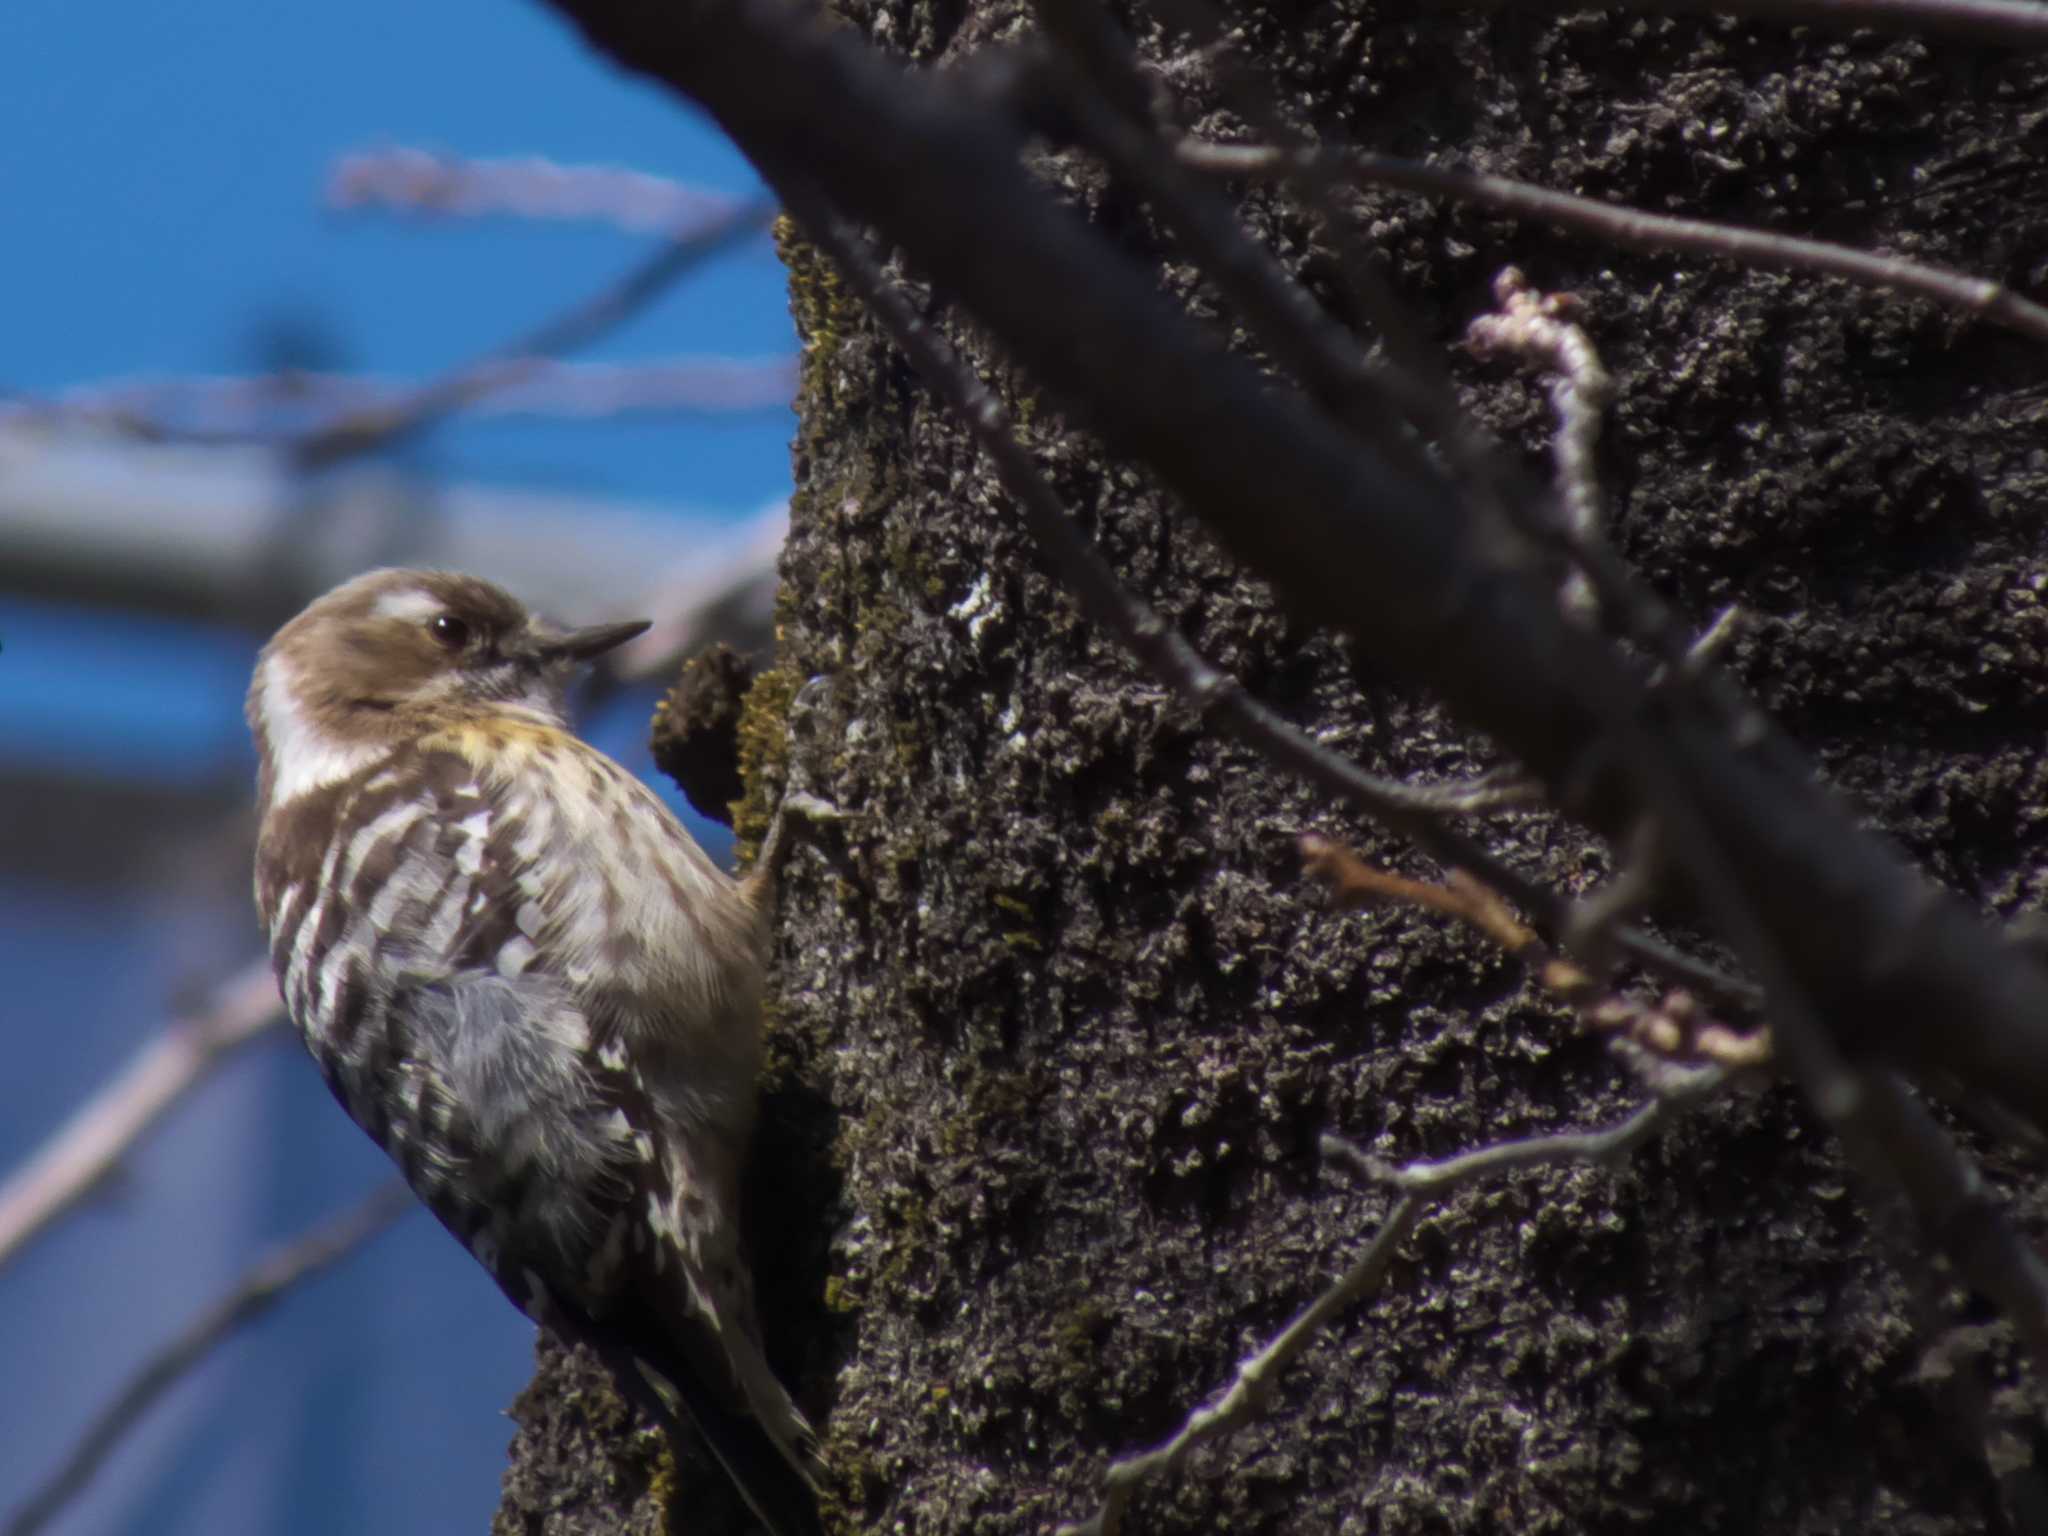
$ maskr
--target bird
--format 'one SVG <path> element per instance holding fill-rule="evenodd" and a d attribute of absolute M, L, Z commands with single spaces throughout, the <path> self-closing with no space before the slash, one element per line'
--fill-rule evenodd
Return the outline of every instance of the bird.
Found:
<path fill-rule="evenodd" d="M 739 1183 L 754 1121 L 773 858 L 738 880 L 719 868 L 647 786 L 568 728 L 566 692 L 585 666 L 645 631 L 646 620 L 561 629 L 494 584 L 460 573 L 382 568 L 338 585 L 281 627 L 259 654 L 246 705 L 259 759 L 255 893 L 287 1011 L 335 1098 L 396 1163 L 415 1194 L 533 1322 L 596 1349 L 624 1390 L 671 1429 L 692 1422 L 772 1536 L 819 1532 L 817 1437 L 766 1361 L 740 1230 Z"/>

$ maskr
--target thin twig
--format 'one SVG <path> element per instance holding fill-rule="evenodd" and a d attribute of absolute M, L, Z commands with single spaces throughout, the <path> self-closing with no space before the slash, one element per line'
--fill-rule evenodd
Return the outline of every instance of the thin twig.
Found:
<path fill-rule="evenodd" d="M 1379 254 L 1339 197 L 1349 189 L 1349 178 L 1334 161 L 1312 156 L 1302 160 L 1293 184 L 1323 224 L 1353 302 L 1381 340 L 1393 374 L 1401 381 L 1414 426 L 1450 451 L 1473 492 L 1497 493 L 1501 465 L 1491 441 L 1459 404 L 1442 355 L 1394 293 L 1374 258 Z M 1237 23 L 1210 0 L 1163 0 L 1164 13 L 1212 54 L 1215 79 L 1224 101 L 1271 143 L 1310 147 L 1284 113 L 1268 73 L 1247 55 Z M 1170 158 L 1170 147 L 1160 144 L 1157 153 Z"/>
<path fill-rule="evenodd" d="M 1668 837 L 1679 844 L 1677 861 L 1722 931 L 1762 979 L 1780 1028 L 1772 1035 L 1793 1074 L 1859 1166 L 1903 1191 L 1926 1236 L 2008 1314 L 2039 1368 L 2048 1373 L 2048 1266 L 2022 1242 L 1986 1191 L 1974 1167 L 1893 1078 L 1848 1060 L 1821 1018 L 1809 1008 L 1777 941 L 1758 920 L 1738 878 L 1695 806 L 1684 765 L 1661 736 L 1632 720 L 1614 722 L 1612 753 L 1636 776 L 1641 804 L 1654 808 L 1638 825 L 1646 845 L 1662 852 Z M 1683 684 L 1719 713 L 1733 738 L 1748 730 L 1755 711 L 1705 663 L 1713 644 L 1685 639 L 1671 609 L 1634 579 L 1592 526 L 1563 530 L 1574 555 L 1605 608 L 1621 619 L 1627 631 L 1665 655 L 1667 680 Z M 1544 336 L 1526 325 L 1510 344 L 1545 354 L 1566 375 L 1588 372 L 1605 385 L 1589 343 L 1561 320 Z M 1617 886 L 1616 900 L 1636 904 L 1645 898 L 1659 859 L 1646 853 Z M 1600 932 L 1612 932 L 1623 908 L 1617 907 L 1599 917 Z M 1520 318 L 1527 322 L 1536 311 L 1523 301 Z M 1576 926 L 1566 927 L 1568 943 L 1579 937 Z"/>
<path fill-rule="evenodd" d="M 1412 1195 L 1428 1195 L 1440 1200 L 1463 1185 L 1486 1176 L 1560 1162 L 1578 1162 L 1614 1167 L 1662 1127 L 1679 1098 L 1661 1098 L 1649 1101 L 1617 1124 L 1597 1131 L 1560 1133 L 1508 1140 L 1439 1161 L 1420 1161 L 1398 1166 L 1387 1163 L 1352 1142 L 1332 1135 L 1322 1136 L 1319 1146 L 1324 1156 L 1347 1164 L 1361 1175 Z M 1682 1102 L 1691 1103 L 1718 1089 L 1723 1079 L 1708 1079 L 1689 1091 Z"/>
<path fill-rule="evenodd" d="M 1652 13 L 1701 13 L 1715 16 L 1750 15 L 1785 27 L 1819 25 L 1847 31 L 1866 28 L 1885 32 L 1958 38 L 2021 49 L 2048 49 L 2048 7 L 2035 0 L 1629 0 L 1628 11 Z M 1572 11 L 1580 9 L 1577 0 L 1539 0 L 1543 9 Z M 1474 9 L 1496 9 L 1503 0 L 1473 0 Z"/>
<path fill-rule="evenodd" d="M 837 265 L 929 385 L 970 428 L 1038 542 L 1058 565 L 1087 612 L 1205 719 L 1235 735 L 1278 765 L 1411 839 L 1442 865 L 1471 871 L 1556 933 L 1570 918 L 1568 903 L 1524 877 L 1445 823 L 1447 808 L 1433 791 L 1374 776 L 1347 757 L 1329 750 L 1252 698 L 1234 678 L 1213 666 L 1178 632 L 1123 584 L 1077 527 L 1010 427 L 1007 413 L 978 376 L 883 273 L 864 237 L 848 226 L 809 188 L 790 191 L 791 209 Z M 1629 928 L 1617 938 L 1645 968 L 1741 1007 L 1755 1001 L 1748 985 Z"/>
<path fill-rule="evenodd" d="M 1598 976 L 1610 975 L 1616 963 L 1614 935 L 1653 905 L 1667 873 L 1655 821 L 1647 818 L 1631 830 L 1622 850 L 1622 863 L 1616 875 L 1577 900 L 1561 937 L 1562 945 Z"/>
<path fill-rule="evenodd" d="M 1575 320 L 1580 307 L 1573 295 L 1540 293 L 1517 268 L 1509 265 L 1495 276 L 1496 311 L 1476 317 L 1467 328 L 1466 344 L 1478 353 L 1504 352 L 1552 378 L 1552 407 L 1558 423 L 1553 446 L 1555 484 L 1563 517 L 1565 537 L 1574 547 L 1603 535 L 1596 451 L 1604 410 L 1613 393 L 1613 384 L 1589 338 Z M 1598 606 L 1586 575 L 1575 565 L 1563 596 L 1570 609 L 1591 613 Z"/>
<path fill-rule="evenodd" d="M 501 159 L 459 157 L 402 146 L 343 155 L 333 166 L 325 189 L 329 206 L 341 210 L 379 208 L 434 217 L 509 217 L 523 220 L 592 221 L 605 223 L 634 234 L 677 234 L 735 211 L 735 199 L 666 177 L 615 167 L 565 164 L 541 157 Z"/>
<path fill-rule="evenodd" d="M 282 1016 L 281 1002 L 268 960 L 251 964 L 222 985 L 202 1012 L 170 1024 L 0 1186 L 0 1270 L 16 1257 L 45 1229 L 88 1197 L 165 1111 L 218 1067 L 232 1051 L 265 1033 Z"/>
<path fill-rule="evenodd" d="M 1607 744 L 1617 722 L 1650 712 L 1695 779 L 1699 810 L 1743 873 L 1748 897 L 1817 1007 L 1857 1033 L 1856 1050 L 1956 1073 L 2048 1124 L 2048 969 L 2002 944 L 1955 895 L 1935 890 L 1853 820 L 1779 733 L 1731 734 L 1721 711 L 1701 710 L 1689 689 L 1648 697 L 1637 656 L 1562 619 L 1525 534 L 1477 511 L 1448 479 L 1363 447 L 1159 291 L 1153 264 L 1063 205 L 1024 162 L 1026 123 L 994 112 L 946 70 L 915 70 L 853 30 L 807 26 L 783 3 L 646 6 L 551 0 L 604 55 L 698 102 L 786 196 L 824 186 L 832 208 L 874 226 L 982 327 L 1036 392 L 1092 431 L 1106 452 L 1146 468 L 1303 622 L 1336 624 L 1408 682 L 1430 688 L 1470 726 L 1489 733 L 1597 830 L 1620 836 L 1651 810 L 1626 772 L 1586 773 L 1588 743 Z"/>
<path fill-rule="evenodd" d="M 1547 1164 L 1574 1163 L 1612 1165 L 1666 1124 L 1671 1114 L 1719 1086 L 1719 1078 L 1702 1082 L 1683 1098 L 1654 1099 L 1617 1124 L 1605 1130 L 1516 1138 L 1436 1163 L 1415 1163 L 1396 1169 L 1338 1137 L 1322 1138 L 1323 1154 L 1401 1191 L 1401 1198 L 1359 1258 L 1259 1350 L 1239 1363 L 1229 1387 L 1187 1416 L 1174 1434 L 1153 1449 L 1116 1460 L 1105 1473 L 1103 1504 L 1089 1520 L 1060 1527 L 1059 1536 L 1116 1536 L 1128 1500 L 1141 1485 L 1176 1469 L 1194 1447 L 1234 1432 L 1262 1412 L 1277 1379 L 1335 1316 L 1380 1290 L 1396 1252 L 1429 1209 L 1472 1181 L 1495 1174 Z"/>
<path fill-rule="evenodd" d="M 1395 425 L 1402 418 L 1432 430 L 1443 423 L 1443 402 L 1397 371 L 1370 367 L 1357 340 L 1295 283 L 1274 255 L 1246 232 L 1230 206 L 1177 159 L 1172 146 L 1153 127 L 1112 106 L 1136 74 L 1135 54 L 1111 14 L 1091 0 L 1034 0 L 1042 19 L 1083 74 L 1066 80 L 1063 104 L 1084 137 L 1132 187 L 1147 197 L 1176 231 L 1198 269 L 1238 308 L 1258 345 L 1359 440 L 1413 464 L 1420 463 L 1422 447 Z"/>
<path fill-rule="evenodd" d="M 1744 622 L 1745 614 L 1739 604 L 1730 603 L 1720 610 L 1694 641 L 1686 659 L 1688 673 L 1696 676 L 1723 654 Z"/>
<path fill-rule="evenodd" d="M 1658 806 L 1660 826 L 1712 919 L 1766 987 L 1776 1049 L 1820 1116 L 1841 1140 L 1853 1163 L 1902 1194 L 1929 1246 L 1946 1255 L 1961 1276 L 2006 1314 L 2038 1373 L 2048 1378 L 2048 1264 L 2019 1236 L 1971 1161 L 1892 1074 L 1847 1059 L 1822 1017 L 1809 1005 L 1778 940 L 1759 921 L 1727 856 L 1699 814 L 1683 766 L 1656 735 L 1637 726 L 1622 733 L 1626 759 L 1640 776 L 1646 801 Z"/>
<path fill-rule="evenodd" d="M 1266 180 L 1301 174 L 1310 163 L 1348 176 L 1353 182 L 1455 200 L 1595 238 L 1606 244 L 1650 253 L 1676 253 L 1730 260 L 1749 267 L 1810 272 L 1839 278 L 1859 286 L 1905 293 L 2048 343 L 2048 307 L 2029 301 L 2002 284 L 1923 263 L 1851 247 L 1706 220 L 1668 216 L 1547 189 L 1503 177 L 1450 169 L 1369 152 L 1329 148 L 1304 150 L 1183 140 L 1176 151 L 1182 165 L 1233 179 Z M 2043 35 L 2048 40 L 2048 7 L 2037 6 Z"/>
<path fill-rule="evenodd" d="M 588 346 L 644 309 L 681 277 L 700 264 L 761 231 L 773 216 L 773 204 L 755 201 L 672 238 L 614 282 L 509 345 L 451 371 L 392 402 L 347 417 L 300 438 L 292 450 L 296 467 L 304 472 L 408 438 L 497 389 L 516 381 L 537 361 Z"/>
<path fill-rule="evenodd" d="M 88 1485 L 93 1475 L 152 1405 L 231 1334 L 259 1316 L 296 1285 L 356 1252 L 416 1204 L 406 1187 L 394 1182 L 383 1186 L 352 1209 L 327 1220 L 257 1262 L 228 1294 L 211 1304 L 143 1364 L 91 1422 L 59 1465 L 9 1520 L 3 1536 L 32 1536 Z"/>
<path fill-rule="evenodd" d="M 421 386 L 367 375 L 293 371 L 265 375 L 114 380 L 44 396 L 21 395 L 0 402 L 0 424 L 16 418 L 34 421 L 94 421 L 152 440 L 205 443 L 251 441 L 304 433 L 314 421 L 400 412 L 419 395 Z M 497 383 L 479 376 L 478 391 L 462 407 L 469 417 L 521 415 L 591 420 L 637 414 L 717 414 L 787 409 L 793 396 L 795 367 L 792 358 L 744 359 L 685 357 L 619 364 L 521 358 L 507 362 Z"/>
<path fill-rule="evenodd" d="M 1436 820 L 1445 809 L 1437 792 L 1373 776 L 1266 711 L 1235 679 L 1212 665 L 1157 613 L 1123 585 L 1074 524 L 1014 433 L 1002 405 L 938 332 L 911 309 L 905 294 L 884 275 L 862 237 L 826 212 L 814 216 L 799 209 L 809 234 L 828 252 L 911 361 L 968 426 L 991 459 L 1035 537 L 1059 563 L 1091 617 L 1112 633 L 1202 715 L 1234 728 L 1253 727 L 1256 744 L 1286 741 L 1290 767 L 1316 766 L 1311 778 L 1340 787 L 1345 798 L 1421 839 L 1446 836 Z M 1463 785 L 1452 793 L 1453 803 L 1467 803 L 1471 790 Z"/>
<path fill-rule="evenodd" d="M 1454 918 L 1473 928 L 1527 968 L 1543 989 L 1576 1012 L 1587 1026 L 1605 1035 L 1625 1037 L 1664 1059 L 1705 1061 L 1730 1070 L 1758 1069 L 1771 1060 L 1768 1033 L 1744 1033 L 1701 1014 L 1696 1002 L 1684 992 L 1671 994 L 1655 1005 L 1643 1004 L 1613 991 L 1589 970 L 1553 949 L 1515 917 L 1498 895 L 1463 870 L 1452 870 L 1442 884 L 1415 880 L 1370 866 L 1344 847 L 1320 836 L 1306 835 L 1300 841 L 1305 874 L 1323 884 L 1341 905 L 1355 908 L 1391 900 Z"/>
<path fill-rule="evenodd" d="M 1262 1411 L 1272 1377 L 1287 1367 L 1332 1315 L 1380 1290 L 1399 1246 L 1409 1236 L 1432 1200 L 1413 1192 L 1400 1199 L 1360 1258 L 1256 1354 L 1241 1362 L 1230 1385 L 1219 1396 L 1188 1415 L 1174 1435 L 1151 1450 L 1114 1461 L 1105 1474 L 1102 1505 L 1089 1520 L 1059 1526 L 1057 1536 L 1117 1536 L 1127 1502 L 1141 1485 L 1174 1469 L 1197 1445 L 1229 1434 Z"/>

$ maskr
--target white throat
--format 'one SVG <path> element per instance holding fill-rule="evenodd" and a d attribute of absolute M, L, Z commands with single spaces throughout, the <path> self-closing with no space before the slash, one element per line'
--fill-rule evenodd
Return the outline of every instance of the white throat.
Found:
<path fill-rule="evenodd" d="M 386 749 L 374 743 L 346 743 L 317 728 L 300 701 L 297 672 L 282 655 L 273 654 L 263 662 L 263 679 L 259 694 L 262 723 L 271 769 L 271 806 L 278 806 L 357 774 L 377 761 Z"/>

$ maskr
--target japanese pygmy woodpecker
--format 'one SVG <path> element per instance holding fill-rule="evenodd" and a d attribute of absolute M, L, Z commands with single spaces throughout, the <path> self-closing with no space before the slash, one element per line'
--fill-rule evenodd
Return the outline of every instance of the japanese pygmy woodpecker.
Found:
<path fill-rule="evenodd" d="M 256 891 L 287 1009 L 336 1098 L 398 1165 L 420 1199 L 533 1321 L 595 1347 L 628 1392 L 670 1423 L 694 1421 L 759 1518 L 779 1536 L 816 1532 L 814 1437 L 764 1357 L 739 1226 L 738 1181 L 754 1118 L 769 871 L 737 881 L 718 869 L 646 786 L 566 728 L 564 690 L 580 667 L 645 630 L 638 621 L 563 631 L 538 620 L 497 586 L 456 574 L 384 569 L 337 587 L 283 627 L 261 653 L 247 705 L 260 756 Z"/>

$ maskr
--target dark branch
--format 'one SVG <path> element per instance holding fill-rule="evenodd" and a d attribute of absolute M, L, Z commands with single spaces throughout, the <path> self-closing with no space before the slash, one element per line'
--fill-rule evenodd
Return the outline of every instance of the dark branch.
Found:
<path fill-rule="evenodd" d="M 978 318 L 1022 366 L 1122 453 L 1145 464 L 1306 619 L 1342 625 L 1383 665 L 1435 690 L 1539 775 L 1566 806 L 1618 838 L 1656 809 L 1604 744 L 1628 723 L 1654 718 L 1761 923 L 1776 936 L 1814 1009 L 1857 1055 L 1889 1054 L 1951 1067 L 2048 1125 L 2048 977 L 1855 826 L 1795 753 L 1765 730 L 1742 736 L 1693 689 L 1650 692 L 1635 666 L 1558 611 L 1540 550 L 1509 521 L 1465 505 L 1446 480 L 1369 454 L 1304 400 L 1279 389 L 1159 294 L 1148 271 L 1060 205 L 1019 163 L 1024 130 L 942 72 L 910 72 L 780 0 L 706 0 L 685 8 L 648 8 L 601 0 L 557 0 L 594 43 L 626 66 L 657 77 L 706 107 L 781 191 L 816 184 L 843 215 L 873 225 Z"/>
<path fill-rule="evenodd" d="M 1883 32 L 1949 37 L 2027 50 L 2048 49 L 2048 9 L 2036 0 L 1632 0 L 1624 9 L 1649 13 L 1745 15 L 1787 26 L 1817 25 L 1845 32 L 1866 28 Z M 1574 0 L 1540 0 L 1543 9 L 1571 11 L 1582 9 Z M 1503 0 L 1474 0 L 1474 9 L 1497 9 Z"/>
<path fill-rule="evenodd" d="M 792 207 L 926 381 L 970 429 L 1036 538 L 1091 616 L 1208 722 L 1238 737 L 1278 766 L 1416 842 L 1443 866 L 1474 872 L 1529 911 L 1553 933 L 1561 933 L 1571 917 L 1567 902 L 1511 869 L 1448 824 L 1452 818 L 1490 807 L 1487 797 L 1470 786 L 1418 786 L 1378 777 L 1294 727 L 1249 695 L 1235 678 L 1210 664 L 1192 645 L 1122 583 L 1074 523 L 1011 429 L 1001 404 L 940 334 L 915 312 L 905 294 L 885 276 L 863 237 L 836 217 L 812 189 L 799 187 L 792 194 Z M 1621 929 L 1615 939 L 1648 969 L 1742 1006 L 1757 1001 L 1747 986 L 1632 929 Z"/>
<path fill-rule="evenodd" d="M 1809 272 L 1834 277 L 1860 286 L 1911 295 L 2048 343 L 2048 307 L 2023 298 L 2001 283 L 1877 252 L 1707 220 L 1669 216 L 1543 188 L 1508 178 L 1444 168 L 1375 153 L 1327 148 L 1309 150 L 1182 141 L 1177 156 L 1184 165 L 1226 178 L 1259 181 L 1298 175 L 1339 176 L 1360 185 L 1377 185 L 1477 206 L 1584 235 L 1618 248 L 1728 260 L 1753 268 Z"/>

